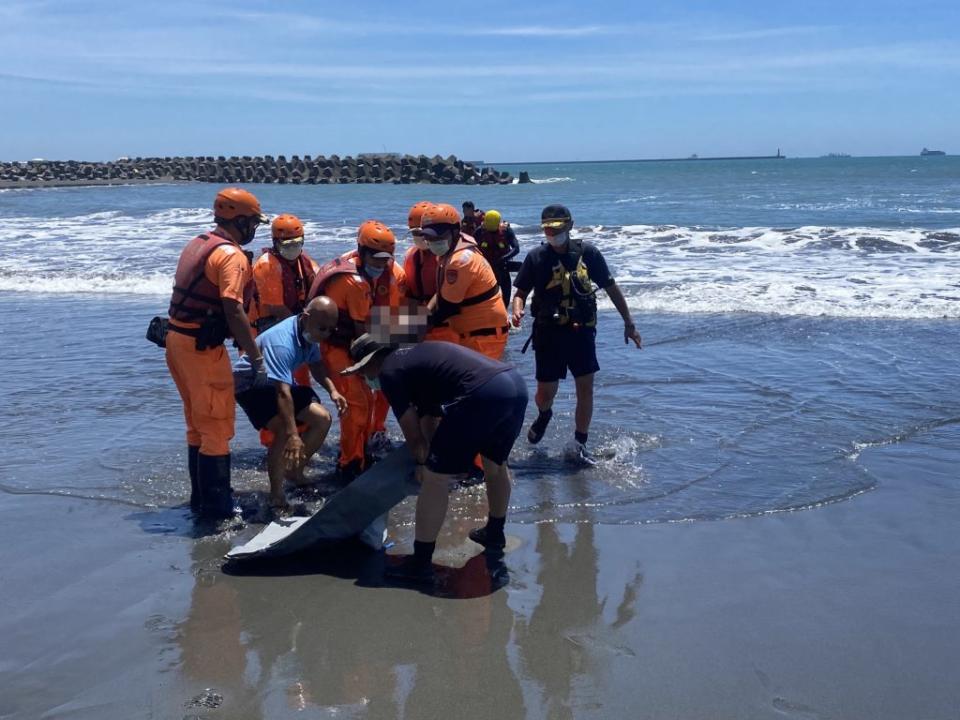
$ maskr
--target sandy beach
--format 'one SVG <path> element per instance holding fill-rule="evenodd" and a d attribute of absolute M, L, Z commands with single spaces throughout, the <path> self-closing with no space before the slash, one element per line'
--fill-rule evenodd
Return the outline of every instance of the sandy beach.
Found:
<path fill-rule="evenodd" d="M 510 525 L 511 545 L 504 567 L 489 568 L 455 524 L 438 554 L 441 578 L 439 596 L 377 585 L 378 556 L 356 554 L 275 568 L 272 575 L 223 573 L 220 556 L 238 537 L 189 538 L 182 508 L 143 513 L 121 506 L 25 494 L 5 496 L 0 515 L 7 541 L 0 549 L 0 566 L 4 567 L 0 718 L 262 718 L 343 716 L 429 718 L 452 712 L 459 717 L 828 718 L 954 718 L 960 703 L 960 638 L 956 468 L 959 431 L 951 426 L 933 430 L 904 444 L 865 451 L 862 462 L 881 484 L 853 500 L 811 510 L 716 522 L 615 526 L 586 523 Z"/>

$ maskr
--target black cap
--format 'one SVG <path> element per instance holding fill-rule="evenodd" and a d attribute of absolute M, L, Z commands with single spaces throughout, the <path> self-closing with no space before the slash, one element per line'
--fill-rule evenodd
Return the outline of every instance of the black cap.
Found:
<path fill-rule="evenodd" d="M 377 341 L 368 333 L 364 333 L 352 342 L 349 350 L 351 358 L 356 362 L 339 373 L 342 375 L 351 375 L 357 373 L 373 359 L 380 352 L 396 350 L 396 346 L 385 344 Z"/>
<path fill-rule="evenodd" d="M 562 205 L 554 204 L 544 208 L 541 214 L 541 226 L 557 226 L 572 221 L 572 216 L 568 208 Z"/>

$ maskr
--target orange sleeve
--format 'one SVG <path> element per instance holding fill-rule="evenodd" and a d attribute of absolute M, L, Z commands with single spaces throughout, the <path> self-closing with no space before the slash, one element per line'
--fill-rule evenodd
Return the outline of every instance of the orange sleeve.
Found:
<path fill-rule="evenodd" d="M 441 287 L 438 292 L 443 299 L 452 303 L 461 303 L 468 295 L 468 289 L 474 282 L 476 278 L 476 268 L 475 259 L 481 257 L 479 252 L 471 249 L 456 254 L 447 265 L 443 274 Z"/>
<path fill-rule="evenodd" d="M 253 276 L 256 284 L 261 306 L 270 305 L 284 305 L 282 275 L 278 265 L 269 254 L 263 254 L 253 266 Z"/>
<path fill-rule="evenodd" d="M 240 249 L 231 245 L 223 245 L 216 248 L 208 257 L 204 271 L 207 278 L 218 287 L 221 298 L 234 300 L 243 304 L 244 296 L 243 289 L 251 279 L 252 275 L 248 259 Z"/>
<path fill-rule="evenodd" d="M 372 296 L 369 284 L 355 276 L 347 275 L 340 275 L 330 280 L 325 289 L 325 294 L 342 310 L 346 310 L 353 320 L 359 322 L 367 322 L 369 317 L 372 304 Z"/>

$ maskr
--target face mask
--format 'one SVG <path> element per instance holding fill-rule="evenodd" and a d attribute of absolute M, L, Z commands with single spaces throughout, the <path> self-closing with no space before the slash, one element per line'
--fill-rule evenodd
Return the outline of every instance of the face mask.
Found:
<path fill-rule="evenodd" d="M 449 247 L 448 241 L 443 239 L 439 239 L 437 240 L 432 240 L 427 242 L 427 245 L 430 252 L 437 256 L 443 256 L 448 251 Z"/>
<path fill-rule="evenodd" d="M 365 380 L 371 390 L 378 391 L 381 389 L 379 377 L 370 378 L 365 376 Z"/>
<path fill-rule="evenodd" d="M 374 267 L 365 263 L 364 268 L 364 272 L 372 279 L 378 279 L 383 273 L 386 267 Z"/>
<path fill-rule="evenodd" d="M 302 242 L 289 242 L 285 243 L 279 244 L 279 254 L 285 259 L 289 261 L 295 260 L 302 254 Z"/>
<path fill-rule="evenodd" d="M 259 226 L 259 222 L 252 218 L 248 217 L 246 218 L 237 218 L 235 225 L 236 229 L 243 235 L 242 239 L 237 242 L 242 246 L 246 245 L 253 241 L 257 230 Z"/>
<path fill-rule="evenodd" d="M 556 248 L 559 248 L 565 245 L 569 240 L 569 231 L 565 231 L 554 235 L 546 237 L 550 245 Z"/>

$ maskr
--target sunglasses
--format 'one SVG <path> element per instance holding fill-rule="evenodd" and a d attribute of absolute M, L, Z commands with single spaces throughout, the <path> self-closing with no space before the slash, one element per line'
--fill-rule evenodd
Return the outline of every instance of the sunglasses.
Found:
<path fill-rule="evenodd" d="M 548 236 L 558 235 L 566 230 L 567 220 L 559 223 L 546 223 L 541 226 L 544 234 Z"/>

